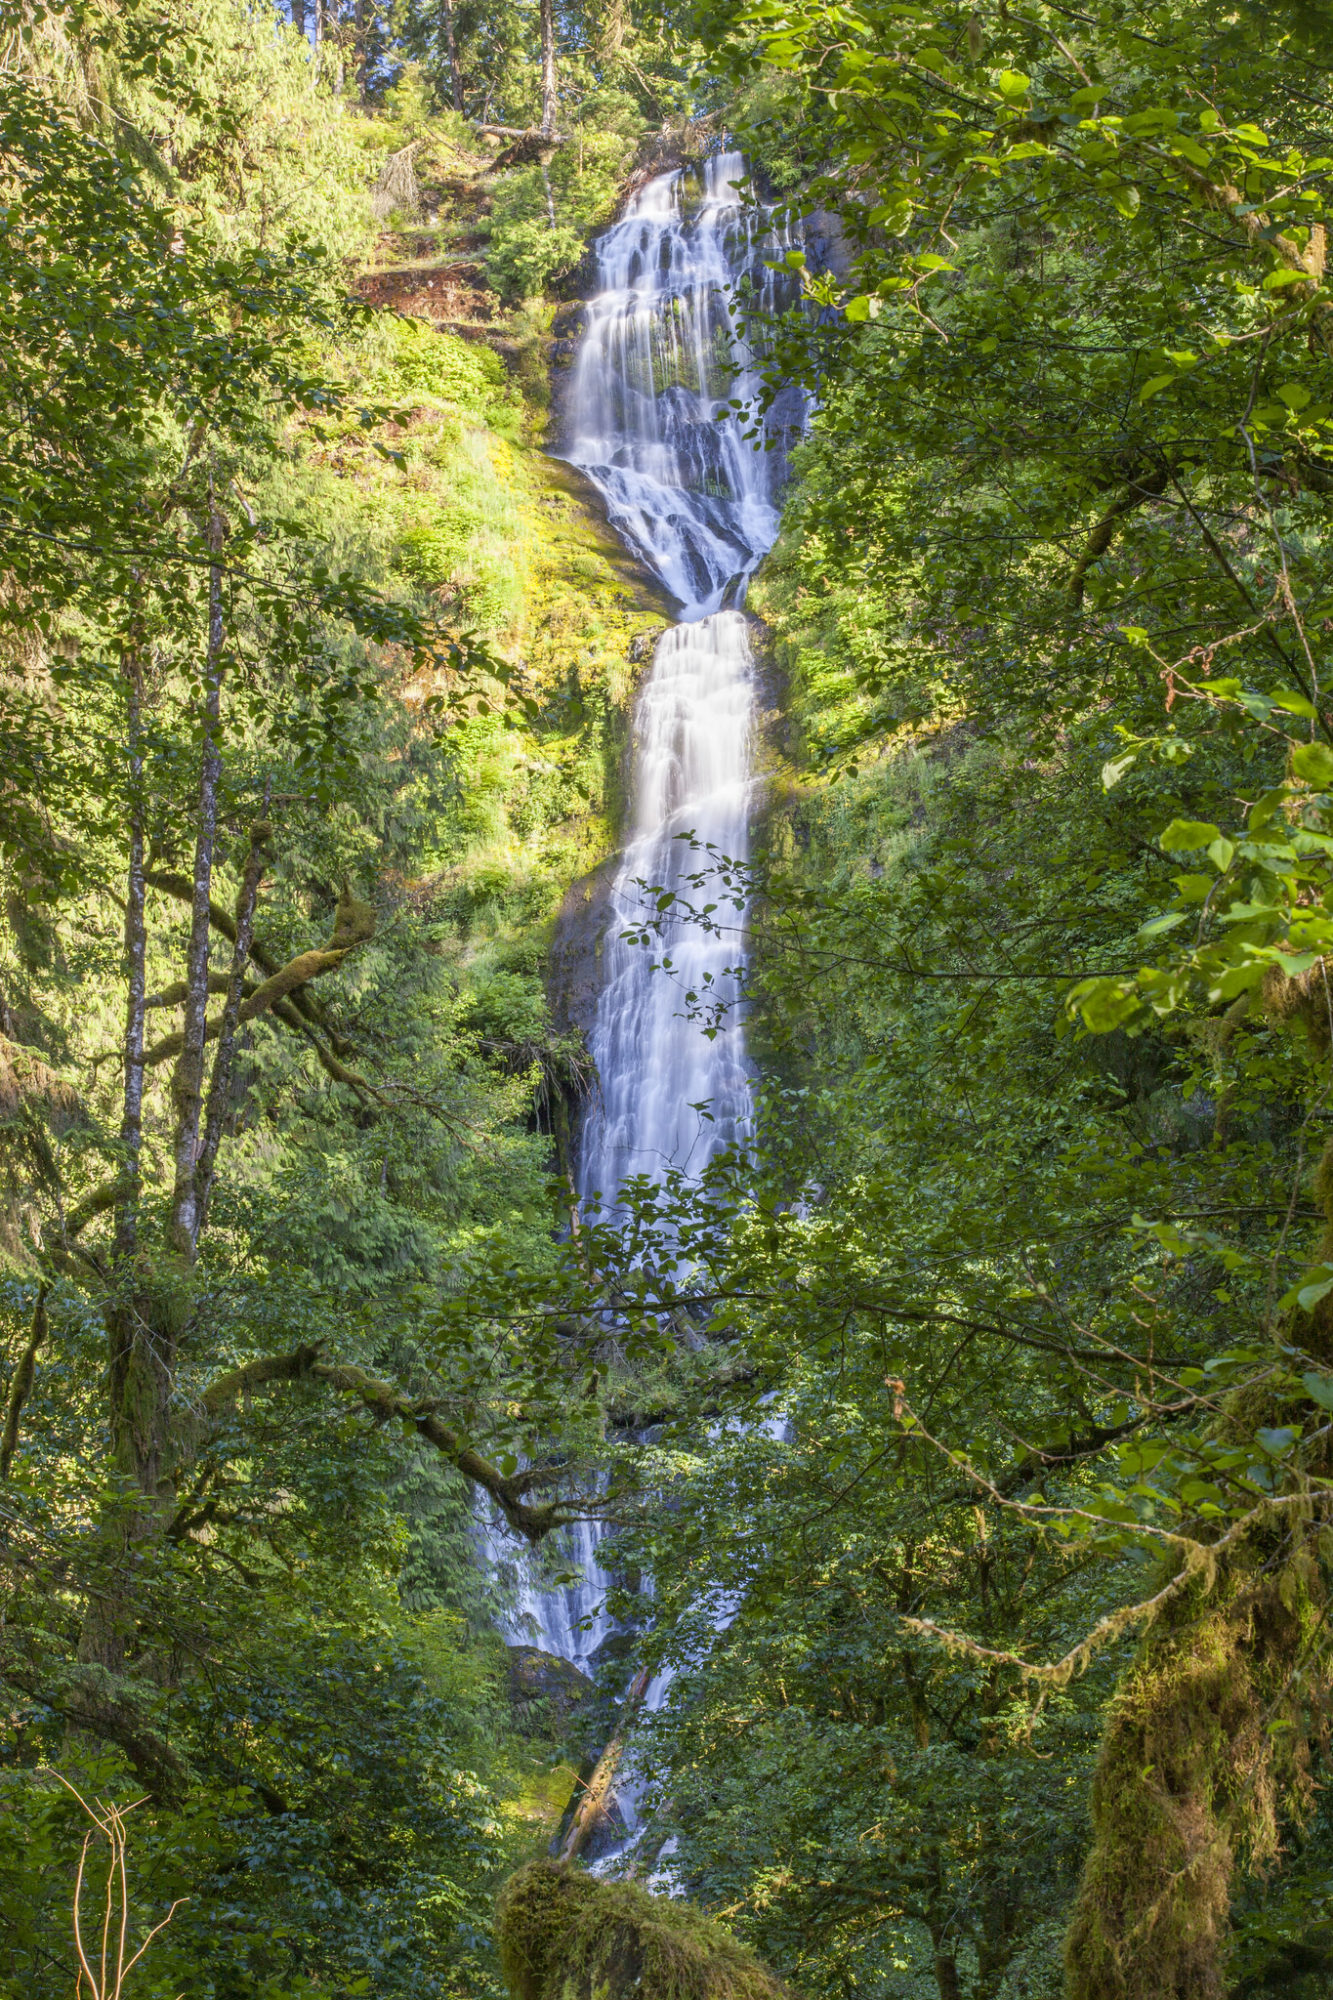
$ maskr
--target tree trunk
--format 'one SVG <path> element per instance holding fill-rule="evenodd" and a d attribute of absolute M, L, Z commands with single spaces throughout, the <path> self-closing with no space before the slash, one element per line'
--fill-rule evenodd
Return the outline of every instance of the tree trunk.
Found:
<path fill-rule="evenodd" d="M 224 632 L 220 562 L 214 561 L 209 569 L 209 615 L 202 715 L 202 738 L 190 933 L 187 956 L 181 1049 L 172 1083 L 176 1119 L 175 1172 L 170 1231 L 172 1247 L 186 1264 L 193 1263 L 197 1248 L 199 1213 L 197 1174 L 207 1021 L 211 885 L 217 830 L 218 792 L 221 769 L 220 700 Z M 208 540 L 215 557 L 222 547 L 222 521 L 214 503 L 210 503 Z"/>
<path fill-rule="evenodd" d="M 462 114 L 464 109 L 462 74 L 458 54 L 452 0 L 441 0 L 441 18 L 450 80 L 451 102 L 455 112 Z"/>
<path fill-rule="evenodd" d="M 146 981 L 146 938 L 144 853 L 143 760 L 141 729 L 141 666 L 137 651 L 127 658 L 125 669 L 129 685 L 128 716 L 129 777 L 131 794 L 130 837 L 125 906 L 125 959 L 127 992 L 121 1129 L 122 1169 L 127 1189 L 117 1207 L 114 1239 L 116 1268 L 128 1267 L 136 1250 L 141 1179 L 142 1118 Z"/>
<path fill-rule="evenodd" d="M 0 1480 L 8 1480 L 18 1439 L 22 1412 L 35 1380 L 37 1359 L 48 1332 L 47 1305 L 49 1285 L 43 1281 L 38 1292 L 29 1338 L 14 1371 L 0 1446 Z"/>
<path fill-rule="evenodd" d="M 176 1266 L 149 1267 L 139 1235 L 139 1189 L 144 1071 L 145 889 L 142 813 L 138 800 L 141 772 L 138 662 L 130 664 L 130 768 L 136 803 L 132 806 L 126 908 L 127 996 L 124 1095 L 121 1130 L 127 1188 L 117 1204 L 113 1284 L 104 1308 L 107 1333 L 111 1487 L 97 1532 L 95 1565 L 79 1647 L 80 1659 L 116 1672 L 122 1668 L 137 1626 L 134 1611 L 145 1545 L 157 1539 L 172 1495 L 171 1405 L 180 1332 L 189 1311 L 185 1272 L 194 1259 L 198 1232 L 197 1161 L 207 1023 L 210 905 L 221 765 L 220 700 L 224 635 L 221 563 L 223 520 L 210 494 L 207 536 L 210 553 L 199 778 L 182 1046 L 173 1081 L 176 1121 L 169 1240 Z"/>
<path fill-rule="evenodd" d="M 1002 1987 L 1015 1950 L 1017 1925 L 1022 1921 L 1022 1900 L 1016 1882 L 1005 1864 L 1008 1858 L 1004 1829 L 998 1820 L 988 1815 L 982 1819 L 982 1888 L 975 1936 L 977 1952 L 976 2000 L 993 2000 Z"/>
<path fill-rule="evenodd" d="M 934 1965 L 940 2000 L 962 2000 L 961 1989 L 956 1959 L 951 1952 L 936 1950 Z"/>
<path fill-rule="evenodd" d="M 354 35 L 354 60 L 358 94 L 362 103 L 366 102 L 368 81 L 370 13 L 369 0 L 355 0 L 353 29 Z"/>
<path fill-rule="evenodd" d="M 236 1036 L 243 994 L 245 970 L 249 961 L 258 893 L 265 861 L 265 844 L 272 832 L 267 822 L 258 822 L 251 830 L 250 845 L 236 908 L 236 933 L 233 958 L 220 1022 L 217 1051 L 214 1059 L 203 1138 L 196 1173 L 199 1230 L 203 1230 L 230 1095 Z"/>
<path fill-rule="evenodd" d="M 1071 2000 L 1222 2000 L 1231 1884 L 1239 1845 L 1247 1844 L 1259 1859 L 1276 1838 L 1253 1822 L 1271 1811 L 1274 1791 L 1265 1736 L 1264 1692 L 1255 1682 L 1252 1612 L 1231 1578 L 1216 1587 L 1211 1607 L 1200 1584 L 1151 1626 L 1108 1714 L 1092 1795 L 1092 1839 L 1066 1942 L 1066 1982 Z"/>
<path fill-rule="evenodd" d="M 540 129 L 543 136 L 549 137 L 556 132 L 558 100 L 556 56 L 556 36 L 553 0 L 541 0 L 540 10 L 542 116 Z"/>
<path fill-rule="evenodd" d="M 123 1046 L 124 1074 L 120 1133 L 123 1189 L 115 1208 L 112 1270 L 114 1291 L 106 1306 L 112 1473 L 122 1490 L 108 1502 L 98 1538 L 107 1576 L 96 1579 L 86 1608 L 79 1649 L 80 1659 L 114 1670 L 122 1664 L 130 1627 L 127 1612 L 114 1581 L 134 1537 L 133 1504 L 127 1493 L 143 1494 L 145 1477 L 156 1482 L 158 1454 L 149 1447 L 147 1465 L 141 1462 L 126 1404 L 139 1400 L 130 1383 L 147 1382 L 149 1402 L 165 1423 L 166 1393 L 152 1386 L 159 1372 L 152 1357 L 134 1362 L 135 1342 L 146 1333 L 137 1270 L 140 1210 L 146 978 L 146 897 L 142 785 L 143 765 L 141 725 L 142 675 L 138 653 L 131 653 L 124 664 L 129 690 L 127 715 L 131 804 L 125 911 L 126 1018 Z"/>
<path fill-rule="evenodd" d="M 1066 1992 L 1075 2000 L 1219 2000 L 1226 1993 L 1231 1886 L 1240 1859 L 1258 1872 L 1279 1850 L 1279 1814 L 1284 1806 L 1298 1816 L 1310 1799 L 1311 1732 L 1329 1698 L 1329 1670 L 1310 1638 L 1327 1616 L 1327 1576 L 1319 1555 L 1320 1511 L 1275 1513 L 1217 1560 L 1215 1574 L 1198 1573 L 1148 1628 L 1107 1714 L 1092 1791 L 1092 1837 L 1065 1942 Z M 1258 1423 L 1288 1421 L 1289 1403 L 1260 1401 L 1249 1384 L 1231 1396 L 1212 1436 L 1226 1447 L 1250 1448 Z M 1326 1368 L 1333 1362 L 1333 1297 L 1325 1297 L 1293 1329 L 1306 1353 Z M 1328 1143 L 1314 1180 L 1327 1225 L 1316 1255 L 1333 1260 L 1333 1146 Z M 1310 1448 L 1297 1473 L 1302 1508 L 1333 1471 L 1333 1454 L 1326 1442 Z M 1178 1527 L 1205 1540 L 1216 1527 L 1187 1518 Z"/>
<path fill-rule="evenodd" d="M 307 33 L 307 23 L 306 0 L 291 0 L 291 19 L 294 26 L 304 39 Z"/>

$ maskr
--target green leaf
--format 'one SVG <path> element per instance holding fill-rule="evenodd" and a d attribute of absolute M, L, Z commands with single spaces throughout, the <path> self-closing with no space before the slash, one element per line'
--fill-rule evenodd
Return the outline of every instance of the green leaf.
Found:
<path fill-rule="evenodd" d="M 1325 744 L 1316 742 L 1294 746 L 1291 755 L 1291 764 L 1295 774 L 1321 789 L 1333 788 L 1333 751 Z"/>
<path fill-rule="evenodd" d="M 1309 1274 L 1295 1291 L 1295 1302 L 1305 1311 L 1312 1311 L 1317 1304 L 1333 1290 L 1333 1273 L 1321 1268 L 1318 1272 Z"/>
<path fill-rule="evenodd" d="M 1308 971 L 1320 961 L 1321 953 L 1313 951 L 1295 954 L 1288 953 L 1275 949 L 1272 954 L 1273 961 L 1279 965 L 1288 978 L 1296 978 Z"/>
<path fill-rule="evenodd" d="M 1139 403 L 1145 402 L 1165 389 L 1174 385 L 1178 379 L 1175 373 L 1156 375 L 1149 379 L 1140 390 Z"/>
<path fill-rule="evenodd" d="M 1325 1410 L 1333 1412 L 1333 1377 L 1311 1371 L 1302 1376 L 1303 1385 L 1311 1399 Z"/>
<path fill-rule="evenodd" d="M 1026 97 L 1030 88 L 1030 79 L 1025 73 L 1014 70 L 1006 70 L 1001 72 L 997 80 L 997 86 L 1001 95 L 1008 101 L 1015 101 Z"/>
<path fill-rule="evenodd" d="M 1219 827 L 1210 823 L 1177 819 L 1171 822 L 1158 837 L 1158 844 L 1166 853 L 1186 853 L 1209 848 L 1210 844 L 1222 837 Z"/>

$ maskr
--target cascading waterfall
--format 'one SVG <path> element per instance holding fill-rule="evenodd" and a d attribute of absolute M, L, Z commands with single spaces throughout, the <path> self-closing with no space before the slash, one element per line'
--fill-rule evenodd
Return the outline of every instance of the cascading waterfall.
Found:
<path fill-rule="evenodd" d="M 678 892 L 699 861 L 685 834 L 738 860 L 746 859 L 753 760 L 753 670 L 745 618 L 723 603 L 743 596 L 745 578 L 776 537 L 781 456 L 746 437 L 732 405 L 751 406 L 759 389 L 756 362 L 735 320 L 727 292 L 744 274 L 761 309 L 775 307 L 780 279 L 771 267 L 787 244 L 738 200 L 742 157 L 728 152 L 706 162 L 701 203 L 690 213 L 683 173 L 652 180 L 596 247 L 597 282 L 570 389 L 566 455 L 600 489 L 613 524 L 679 603 L 684 621 L 661 639 L 636 713 L 633 827 L 615 882 L 602 988 L 592 1042 L 601 1091 L 584 1124 L 578 1176 L 580 1197 L 611 1196 L 632 1173 L 698 1172 L 715 1152 L 744 1134 L 750 1113 L 749 1075 L 729 964 L 736 952 L 724 937 L 687 924 L 671 939 L 675 981 L 654 973 L 651 954 L 624 941 L 621 928 L 644 913 L 640 881 Z M 681 994 L 700 989 L 728 1011 L 728 1030 L 709 1041 L 682 1011 Z"/>
<path fill-rule="evenodd" d="M 760 384 L 756 359 L 742 336 L 727 294 L 744 275 L 761 310 L 778 305 L 778 262 L 789 241 L 740 200 L 741 156 L 726 152 L 707 161 L 699 184 L 680 171 L 652 180 L 595 246 L 596 285 L 570 385 L 564 454 L 600 489 L 611 522 L 680 606 L 682 621 L 660 639 L 636 709 L 632 828 L 614 884 L 602 985 L 591 1043 L 601 1089 L 584 1122 L 578 1176 L 580 1201 L 610 1204 L 631 1174 L 699 1173 L 721 1147 L 745 1136 L 751 1111 L 750 1076 L 733 975 L 737 944 L 698 925 L 683 924 L 669 946 L 678 980 L 653 972 L 651 953 L 627 943 L 620 933 L 646 913 L 640 883 L 681 891 L 700 858 L 686 835 L 740 861 L 747 857 L 754 746 L 754 672 L 742 602 L 746 578 L 777 535 L 782 455 L 745 434 Z M 509 1636 L 583 1666 L 608 1630 L 603 1605 L 609 1580 L 596 1559 L 600 1529 L 584 1526 L 570 1552 L 583 1566 L 579 1585 L 544 1593 L 520 1573 L 519 1605 Z M 704 990 L 727 1010 L 723 1032 L 709 1040 L 682 1007 L 688 989 Z M 636 1785 L 631 1777 L 617 1788 L 622 1819 L 633 1834 Z M 665 1694 L 669 1671 L 647 1693 L 650 1709 Z M 719 1629 L 733 1609 L 719 1606 Z"/>

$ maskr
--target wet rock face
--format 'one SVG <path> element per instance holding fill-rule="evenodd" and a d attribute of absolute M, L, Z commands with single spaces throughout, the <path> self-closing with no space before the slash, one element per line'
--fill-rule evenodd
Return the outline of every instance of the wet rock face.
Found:
<path fill-rule="evenodd" d="M 513 1644 L 509 1648 L 508 1694 L 516 1728 L 524 1735 L 564 1735 L 592 1691 L 592 1683 L 572 1662 L 534 1647 Z"/>
<path fill-rule="evenodd" d="M 816 271 L 826 271 L 840 279 L 847 278 L 855 254 L 841 217 L 834 211 L 818 209 L 803 216 L 803 226 L 808 258 Z"/>
<path fill-rule="evenodd" d="M 573 883 L 567 892 L 558 916 L 548 960 L 547 983 L 556 1033 L 581 1032 L 586 1039 L 594 1026 L 602 980 L 602 957 L 606 936 L 613 918 L 612 895 L 619 856 L 611 856 L 590 874 Z"/>

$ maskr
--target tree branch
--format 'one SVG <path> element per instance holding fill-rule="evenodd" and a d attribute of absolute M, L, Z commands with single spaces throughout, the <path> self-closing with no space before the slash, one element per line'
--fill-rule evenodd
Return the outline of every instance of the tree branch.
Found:
<path fill-rule="evenodd" d="M 279 1003 L 290 1000 L 305 984 L 339 968 L 351 950 L 373 934 L 374 922 L 369 906 L 344 895 L 339 904 L 334 932 L 328 943 L 297 955 L 258 986 L 240 1005 L 236 1016 L 237 1024 L 247 1023 L 265 1012 L 278 1011 Z M 144 1055 L 144 1066 L 153 1067 L 178 1054 L 184 1047 L 185 1029 L 180 1029 L 156 1042 Z M 220 1036 L 226 1017 L 226 1010 L 204 1023 L 204 1043 Z M 347 1071 L 341 1080 L 349 1080 L 352 1073 Z"/>
<path fill-rule="evenodd" d="M 11 1384 L 2 1438 L 0 1438 L 0 1480 L 8 1480 L 17 1443 L 22 1412 L 34 1383 L 37 1358 L 48 1332 L 47 1302 L 50 1284 L 44 1283 L 39 1288 L 29 1337 L 15 1369 Z"/>
<path fill-rule="evenodd" d="M 1161 496 L 1169 476 L 1168 470 L 1164 467 L 1136 475 L 1103 514 L 1092 530 L 1070 576 L 1068 588 L 1071 601 L 1080 608 L 1083 603 L 1087 574 L 1092 565 L 1109 549 L 1122 519 L 1150 499 Z"/>

